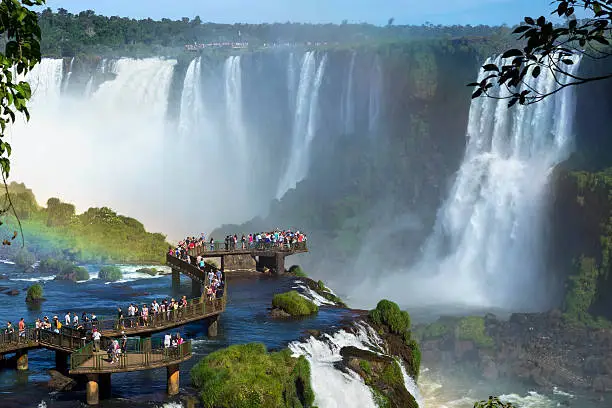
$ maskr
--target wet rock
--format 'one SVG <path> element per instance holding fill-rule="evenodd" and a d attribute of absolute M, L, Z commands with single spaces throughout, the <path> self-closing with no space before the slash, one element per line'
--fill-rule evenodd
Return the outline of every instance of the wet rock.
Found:
<path fill-rule="evenodd" d="M 11 296 L 15 296 L 19 295 L 20 291 L 16 289 L 12 289 L 14 290 L 10 290 L 6 292 L 5 293 L 5 294 Z"/>
<path fill-rule="evenodd" d="M 0 280 L 7 280 L 10 278 L 5 274 L 0 274 Z"/>
<path fill-rule="evenodd" d="M 291 318 L 292 316 L 288 313 L 281 309 L 277 308 L 273 308 L 270 313 L 270 316 L 273 318 Z"/>
<path fill-rule="evenodd" d="M 55 370 L 49 370 L 49 374 L 51 377 L 47 384 L 50 389 L 57 391 L 70 391 L 78 384 L 75 380 L 69 377 L 65 376 L 59 372 Z"/>

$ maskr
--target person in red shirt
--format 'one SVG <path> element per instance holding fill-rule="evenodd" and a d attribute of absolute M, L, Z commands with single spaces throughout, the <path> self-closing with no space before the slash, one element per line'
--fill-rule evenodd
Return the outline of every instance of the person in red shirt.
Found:
<path fill-rule="evenodd" d="M 18 325 L 18 329 L 19 337 L 25 337 L 26 332 L 25 329 L 25 325 L 24 318 L 22 317 L 19 322 Z"/>

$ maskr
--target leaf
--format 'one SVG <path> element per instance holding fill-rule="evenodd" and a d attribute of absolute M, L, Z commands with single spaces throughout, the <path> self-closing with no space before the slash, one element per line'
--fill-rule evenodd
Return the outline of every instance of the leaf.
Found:
<path fill-rule="evenodd" d="M 482 95 L 483 91 L 482 89 L 479 89 L 477 90 L 473 93 L 471 98 L 474 99 L 480 97 Z"/>
<path fill-rule="evenodd" d="M 483 70 L 487 72 L 492 71 L 500 72 L 499 71 L 499 69 L 496 64 L 487 64 L 483 66 Z"/>
<path fill-rule="evenodd" d="M 513 32 L 515 34 L 524 33 L 522 32 L 528 31 L 531 27 L 527 25 L 521 25 L 517 27 L 516 27 Z"/>
<path fill-rule="evenodd" d="M 578 23 L 576 19 L 573 19 L 569 21 L 568 26 L 570 30 L 574 30 L 577 26 L 577 22 Z"/>
<path fill-rule="evenodd" d="M 525 17 L 524 21 L 528 24 L 530 25 L 534 25 L 535 23 L 534 19 L 530 17 Z"/>
<path fill-rule="evenodd" d="M 533 78 L 537 78 L 540 75 L 541 71 L 541 67 L 539 66 L 537 66 L 533 69 L 532 74 Z"/>
<path fill-rule="evenodd" d="M 17 231 L 14 231 L 14 233 L 11 239 L 13 240 L 16 239 L 17 235 L 18 235 Z"/>
<path fill-rule="evenodd" d="M 593 39 L 601 44 L 605 45 L 609 45 L 609 42 L 602 36 L 594 36 Z"/>
<path fill-rule="evenodd" d="M 502 58 L 518 57 L 523 55 L 523 53 L 521 50 L 517 49 L 509 49 L 511 50 L 507 50 L 502 56 Z"/>
<path fill-rule="evenodd" d="M 537 25 L 541 27 L 545 26 L 546 20 L 544 16 L 540 16 L 537 20 Z"/>
<path fill-rule="evenodd" d="M 474 87 L 479 86 L 479 83 L 475 82 L 471 83 L 470 83 L 465 86 L 469 87 Z"/>
<path fill-rule="evenodd" d="M 514 97 L 512 98 L 511 98 L 508 104 L 508 106 L 509 108 L 513 106 L 518 102 L 519 98 L 515 97 Z"/>
<path fill-rule="evenodd" d="M 560 61 L 567 65 L 573 65 L 574 63 L 575 62 L 571 59 L 563 59 Z"/>

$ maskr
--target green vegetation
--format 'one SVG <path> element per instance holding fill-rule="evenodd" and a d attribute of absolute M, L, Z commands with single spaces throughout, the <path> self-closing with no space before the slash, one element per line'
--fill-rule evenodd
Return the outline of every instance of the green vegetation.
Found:
<path fill-rule="evenodd" d="M 295 317 L 300 316 L 307 316 L 318 312 L 318 306 L 308 299 L 302 296 L 297 291 L 293 290 L 280 294 L 275 294 L 272 301 L 273 308 L 278 308 Z"/>
<path fill-rule="evenodd" d="M 29 303 L 34 302 L 38 302 L 42 300 L 43 300 L 43 289 L 41 285 L 39 284 L 34 284 L 28 288 L 25 301 Z"/>
<path fill-rule="evenodd" d="M 401 311 L 399 307 L 396 303 L 384 299 L 378 302 L 376 309 L 372 310 L 369 315 L 373 322 L 379 325 L 383 324 L 389 327 L 391 333 L 402 335 L 410 330 L 411 323 L 409 314 L 405 311 Z"/>
<path fill-rule="evenodd" d="M 317 286 L 320 291 L 326 291 L 327 289 L 323 281 L 322 280 L 318 280 L 320 281 L 317 281 Z"/>
<path fill-rule="evenodd" d="M 292 274 L 297 277 L 303 277 L 303 278 L 307 277 L 307 275 L 302 269 L 299 265 L 294 265 L 289 268 L 288 273 Z"/>
<path fill-rule="evenodd" d="M 474 403 L 474 408 L 510 408 L 514 407 L 511 403 L 507 403 L 500 401 L 498 397 L 494 397 L 490 396 L 488 400 L 484 400 L 477 402 Z"/>
<path fill-rule="evenodd" d="M 252 343 L 231 346 L 208 355 L 192 368 L 191 373 L 192 382 L 200 391 L 203 407 L 208 408 L 311 408 L 315 397 L 310 384 L 310 366 L 303 356 L 296 358 L 291 357 L 291 352 L 287 349 L 277 352 L 268 353 L 263 344 Z"/>
<path fill-rule="evenodd" d="M 436 339 L 440 338 L 451 332 L 451 327 L 443 321 L 439 320 L 428 325 L 422 327 L 417 330 L 419 339 L 426 340 Z"/>
<path fill-rule="evenodd" d="M 120 215 L 106 207 L 89 209 L 81 214 L 75 214 L 74 206 L 54 198 L 48 199 L 46 208 L 41 208 L 37 203 L 33 193 L 23 185 L 14 182 L 9 185 L 9 192 L 23 228 L 26 252 L 22 252 L 16 245 L 3 249 L 7 254 L 15 259 L 19 256 L 26 263 L 33 259 L 27 254 L 33 254 L 38 260 L 47 258 L 64 259 L 81 263 L 112 263 L 117 262 L 162 263 L 168 246 L 164 235 L 157 233 L 148 233 L 140 222 L 132 218 Z M 9 217 L 5 224 L 11 230 L 18 230 L 17 220 Z M 0 199 L 0 207 L 7 202 Z"/>
<path fill-rule="evenodd" d="M 371 375 L 372 371 L 372 367 L 370 362 L 366 360 L 360 360 L 359 363 L 360 368 L 368 375 Z"/>
<path fill-rule="evenodd" d="M 116 266 L 105 266 L 100 269 L 98 277 L 102 280 L 109 282 L 113 282 L 122 279 L 123 276 L 120 268 Z"/>
<path fill-rule="evenodd" d="M 56 280 L 61 280 L 84 281 L 90 279 L 88 271 L 84 268 L 80 267 L 69 261 L 52 259 L 51 257 L 40 261 L 38 268 L 42 273 L 56 274 Z"/>
<path fill-rule="evenodd" d="M 414 339 L 410 339 L 407 344 L 411 351 L 411 360 L 407 362 L 408 366 L 407 367 L 407 372 L 411 374 L 415 380 L 417 380 L 420 372 L 421 357 L 421 351 L 418 342 Z"/>
<path fill-rule="evenodd" d="M 155 276 L 160 272 L 155 268 L 141 268 L 135 271 L 138 273 L 142 273 L 147 274 L 151 276 Z"/>
<path fill-rule="evenodd" d="M 31 268 L 36 261 L 36 257 L 30 252 L 25 248 L 20 248 L 17 252 L 15 256 L 14 260 L 17 266 L 27 269 Z"/>
<path fill-rule="evenodd" d="M 456 328 L 456 335 L 459 340 L 469 340 L 474 342 L 479 347 L 494 347 L 494 340 L 486 334 L 484 318 L 479 316 L 470 316 L 459 319 Z"/>

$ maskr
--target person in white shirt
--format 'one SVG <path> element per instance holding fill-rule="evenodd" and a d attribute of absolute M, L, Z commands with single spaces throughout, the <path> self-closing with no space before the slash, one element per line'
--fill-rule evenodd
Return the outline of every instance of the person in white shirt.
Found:
<path fill-rule="evenodd" d="M 171 345 L 171 336 L 170 334 L 166 334 L 164 337 L 164 346 L 165 348 L 169 348 Z"/>
<path fill-rule="evenodd" d="M 70 326 L 71 322 L 71 316 L 70 312 L 67 312 L 65 316 L 65 324 L 66 326 Z"/>
<path fill-rule="evenodd" d="M 99 352 L 100 350 L 100 344 L 101 334 L 95 327 L 93 330 L 92 336 L 94 343 L 94 352 Z"/>
<path fill-rule="evenodd" d="M 75 312 L 73 316 L 73 324 L 76 328 L 78 325 L 79 321 L 78 314 Z"/>

